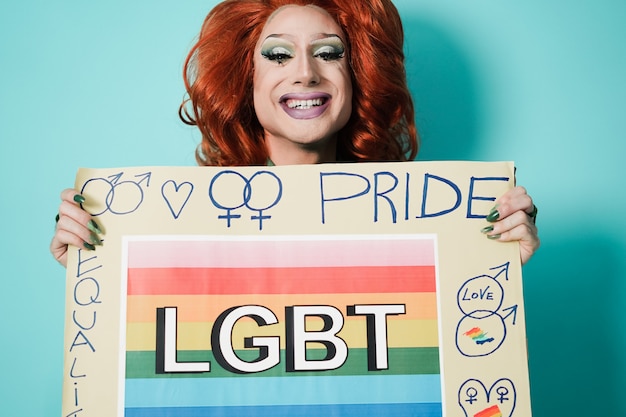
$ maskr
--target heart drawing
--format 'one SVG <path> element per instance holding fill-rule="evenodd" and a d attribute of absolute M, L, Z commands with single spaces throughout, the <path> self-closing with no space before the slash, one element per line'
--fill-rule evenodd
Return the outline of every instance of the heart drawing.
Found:
<path fill-rule="evenodd" d="M 458 401 L 465 414 L 465 417 L 512 417 L 515 408 L 516 400 L 516 392 L 515 387 L 512 381 L 506 378 L 501 378 L 494 383 L 489 389 L 480 381 L 476 379 L 472 379 L 468 380 L 460 387 L 458 395 Z"/>
<path fill-rule="evenodd" d="M 189 182 L 183 182 L 179 184 L 172 180 L 168 180 L 162 185 L 161 192 L 164 199 L 174 218 L 178 219 L 182 211 L 190 198 L 194 188 L 193 184 Z"/>

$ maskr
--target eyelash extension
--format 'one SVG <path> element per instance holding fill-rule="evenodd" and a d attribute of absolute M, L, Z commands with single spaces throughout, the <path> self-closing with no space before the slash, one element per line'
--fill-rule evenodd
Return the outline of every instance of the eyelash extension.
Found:
<path fill-rule="evenodd" d="M 344 52 L 321 52 L 314 55 L 315 57 L 320 58 L 325 61 L 334 61 L 342 59 L 345 55 Z"/>
<path fill-rule="evenodd" d="M 288 59 L 292 58 L 292 55 L 286 52 L 279 52 L 274 48 L 271 49 L 262 51 L 261 50 L 261 54 L 265 59 L 281 64 L 285 63 Z"/>
<path fill-rule="evenodd" d="M 263 56 L 268 60 L 274 62 L 278 64 L 283 64 L 286 62 L 289 57 L 285 54 L 264 54 Z"/>
<path fill-rule="evenodd" d="M 294 56 L 292 54 L 282 48 L 272 48 L 261 51 L 261 55 L 266 59 L 270 61 L 275 62 L 280 65 L 285 63 Z M 321 48 L 321 50 L 313 55 L 315 58 L 319 58 L 326 62 L 335 61 L 342 59 L 345 55 L 343 48 L 338 49 L 334 49 L 329 50 L 326 48 Z"/>
<path fill-rule="evenodd" d="M 339 45 L 330 44 L 322 45 L 315 50 L 314 57 L 319 58 L 325 61 L 336 61 L 344 58 L 345 54 L 345 50 L 343 45 L 337 44 Z"/>

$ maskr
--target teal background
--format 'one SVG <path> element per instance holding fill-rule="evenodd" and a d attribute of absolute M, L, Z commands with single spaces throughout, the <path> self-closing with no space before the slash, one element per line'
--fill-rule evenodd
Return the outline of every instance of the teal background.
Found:
<path fill-rule="evenodd" d="M 626 313 L 626 201 L 624 179 L 626 84 L 626 2 L 619 0 L 573 1 L 561 0 L 396 0 L 406 26 L 409 81 L 417 104 L 417 120 L 423 139 L 419 159 L 515 160 L 518 170 L 518 183 L 527 187 L 538 205 L 542 248 L 524 269 L 527 328 L 534 417 L 626 415 L 623 393 L 626 389 Z M 2 232 L 0 310 L 0 415 L 5 416 L 59 416 L 63 373 L 64 270 L 47 254 L 61 189 L 71 186 L 79 166 L 193 165 L 198 134 L 178 121 L 177 110 L 184 91 L 180 76 L 183 59 L 213 1 L 109 1 L 103 2 L 26 0 L 0 3 L 0 160 Z"/>

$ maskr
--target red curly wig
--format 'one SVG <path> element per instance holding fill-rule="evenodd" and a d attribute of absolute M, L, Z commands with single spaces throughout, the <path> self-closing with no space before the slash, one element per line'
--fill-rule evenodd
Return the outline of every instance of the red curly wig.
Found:
<path fill-rule="evenodd" d="M 318 6 L 327 11 L 341 27 L 347 38 L 353 87 L 352 114 L 348 124 L 338 133 L 337 158 L 342 161 L 400 161 L 413 159 L 417 155 L 418 143 L 413 104 L 406 81 L 403 47 L 403 28 L 397 10 L 390 0 L 369 0 L 364 2 L 352 0 L 226 0 L 214 7 L 205 19 L 197 42 L 190 51 L 184 66 L 184 79 L 188 97 L 180 106 L 180 116 L 185 123 L 198 126 L 202 134 L 202 140 L 196 154 L 199 165 L 219 166 L 264 165 L 268 159 L 268 152 L 264 142 L 264 130 L 257 119 L 253 105 L 253 52 L 268 17 L 280 7 L 289 4 Z"/>

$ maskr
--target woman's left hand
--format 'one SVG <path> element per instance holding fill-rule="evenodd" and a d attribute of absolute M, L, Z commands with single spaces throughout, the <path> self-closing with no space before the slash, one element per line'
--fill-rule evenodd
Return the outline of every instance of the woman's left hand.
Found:
<path fill-rule="evenodd" d="M 491 224 L 481 230 L 488 238 L 504 242 L 515 241 L 519 241 L 520 252 L 520 256 L 522 264 L 526 263 L 534 253 L 540 245 L 537 228 L 535 224 L 537 210 L 531 198 L 524 187 L 517 186 L 507 192 L 496 201 L 496 205 L 488 215 L 486 219 Z"/>

